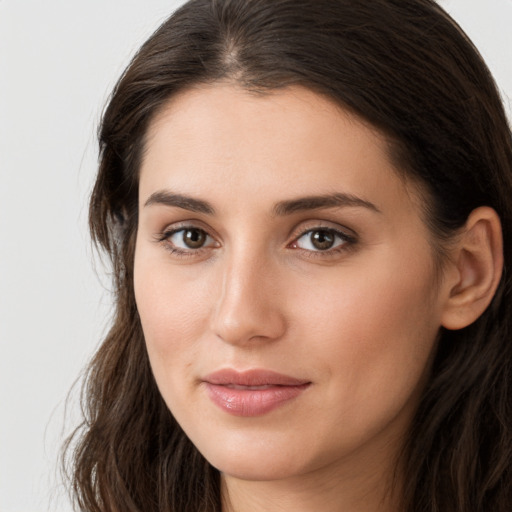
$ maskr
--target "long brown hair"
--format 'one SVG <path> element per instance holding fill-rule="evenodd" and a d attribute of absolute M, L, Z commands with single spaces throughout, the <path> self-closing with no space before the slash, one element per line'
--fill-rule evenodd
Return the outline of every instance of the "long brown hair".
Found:
<path fill-rule="evenodd" d="M 379 129 L 389 140 L 390 154 L 398 171 L 423 184 L 427 222 L 440 243 L 463 225 L 472 209 L 487 204 L 500 214 L 504 236 L 505 270 L 499 288 L 489 308 L 473 325 L 458 331 L 442 331 L 431 375 L 404 448 L 403 458 L 407 477 L 402 510 L 410 512 L 510 512 L 512 508 L 512 277 L 512 137 L 496 86 L 478 52 L 455 22 L 432 0 L 191 0 L 174 13 L 141 48 L 115 87 L 104 114 L 100 132 L 100 166 L 90 205 L 90 223 L 93 239 L 111 256 L 116 296 L 116 312 L 113 325 L 89 367 L 83 395 L 84 421 L 67 444 L 74 497 L 80 510 L 92 512 L 193 512 L 220 511 L 220 477 L 185 436 L 160 396 L 150 368 L 134 297 L 132 276 L 137 217 L 138 172 L 149 122 L 172 95 L 195 84 L 229 80 L 260 94 L 290 85 L 302 85 L 330 98 Z"/>

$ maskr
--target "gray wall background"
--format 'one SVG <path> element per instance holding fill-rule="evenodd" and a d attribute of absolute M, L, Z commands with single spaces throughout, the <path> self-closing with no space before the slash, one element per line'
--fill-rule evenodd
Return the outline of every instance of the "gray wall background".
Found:
<path fill-rule="evenodd" d="M 68 410 L 64 407 L 67 394 L 105 331 L 110 309 L 109 283 L 103 265 L 94 259 L 86 228 L 87 201 L 94 174 L 97 155 L 95 133 L 100 113 L 112 86 L 136 49 L 182 0 L 0 0 L 0 512 L 63 512 L 72 510 L 59 479 L 56 461 L 61 441 L 76 423 L 78 418 L 77 393 L 73 393 Z M 509 114 L 512 119 L 512 0 L 440 0 L 442 4 L 466 30 L 486 59 L 503 93 Z"/>

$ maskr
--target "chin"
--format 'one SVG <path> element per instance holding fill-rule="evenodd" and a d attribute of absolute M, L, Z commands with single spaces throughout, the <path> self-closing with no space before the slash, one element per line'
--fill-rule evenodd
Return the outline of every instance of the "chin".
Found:
<path fill-rule="evenodd" d="M 253 435 L 245 435 L 240 432 L 234 432 L 219 436 L 214 436 L 207 442 L 203 443 L 199 440 L 195 445 L 210 464 L 223 474 L 237 479 L 253 481 L 265 481 L 282 480 L 303 474 L 322 466 L 317 457 L 311 461 L 307 451 L 300 449 L 294 444 L 281 438 L 284 433 L 265 436 L 265 433 L 256 431 Z M 216 443 L 211 443 L 211 439 L 215 439 Z"/>
<path fill-rule="evenodd" d="M 273 481 L 291 478 L 303 472 L 292 463 L 280 456 L 276 453 L 269 457 L 268 456 L 262 457 L 260 453 L 253 456 L 249 454 L 238 454 L 231 457 L 223 457 L 219 460 L 209 460 L 210 463 L 224 475 L 241 480 L 252 481 Z"/>

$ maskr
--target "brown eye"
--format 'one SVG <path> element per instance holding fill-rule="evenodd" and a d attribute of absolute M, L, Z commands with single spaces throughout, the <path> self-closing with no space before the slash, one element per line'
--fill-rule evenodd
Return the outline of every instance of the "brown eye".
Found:
<path fill-rule="evenodd" d="M 341 248 L 343 246 L 355 243 L 355 238 L 335 229 L 317 228 L 305 232 L 294 242 L 293 247 L 303 249 L 314 252 L 327 252 L 333 249 Z"/>
<path fill-rule="evenodd" d="M 335 236 L 332 232 L 324 230 L 318 230 L 316 231 L 312 231 L 310 235 L 311 243 L 316 249 L 321 250 L 327 250 L 333 247 L 335 240 Z"/>
<path fill-rule="evenodd" d="M 161 241 L 164 241 L 177 251 L 183 251 L 185 252 L 196 251 L 203 248 L 212 247 L 216 247 L 217 245 L 215 241 L 207 232 L 202 229 L 194 227 L 186 227 L 166 233 L 161 237 Z"/>
<path fill-rule="evenodd" d="M 193 228 L 195 229 L 186 229 L 182 230 L 182 238 L 184 245 L 188 248 L 193 249 L 197 249 L 203 247 L 207 239 L 207 234 L 202 230 Z"/>

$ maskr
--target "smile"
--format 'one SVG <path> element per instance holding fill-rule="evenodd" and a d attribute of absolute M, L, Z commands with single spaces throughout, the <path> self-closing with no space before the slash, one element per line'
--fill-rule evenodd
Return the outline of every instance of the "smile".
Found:
<path fill-rule="evenodd" d="M 230 369 L 224 369 L 208 376 L 203 379 L 209 397 L 214 404 L 224 411 L 233 415 L 248 417 L 263 415 L 273 410 L 298 396 L 310 386 L 311 382 L 298 379 L 266 370 L 252 370 L 245 372 L 240 372 Z"/>

